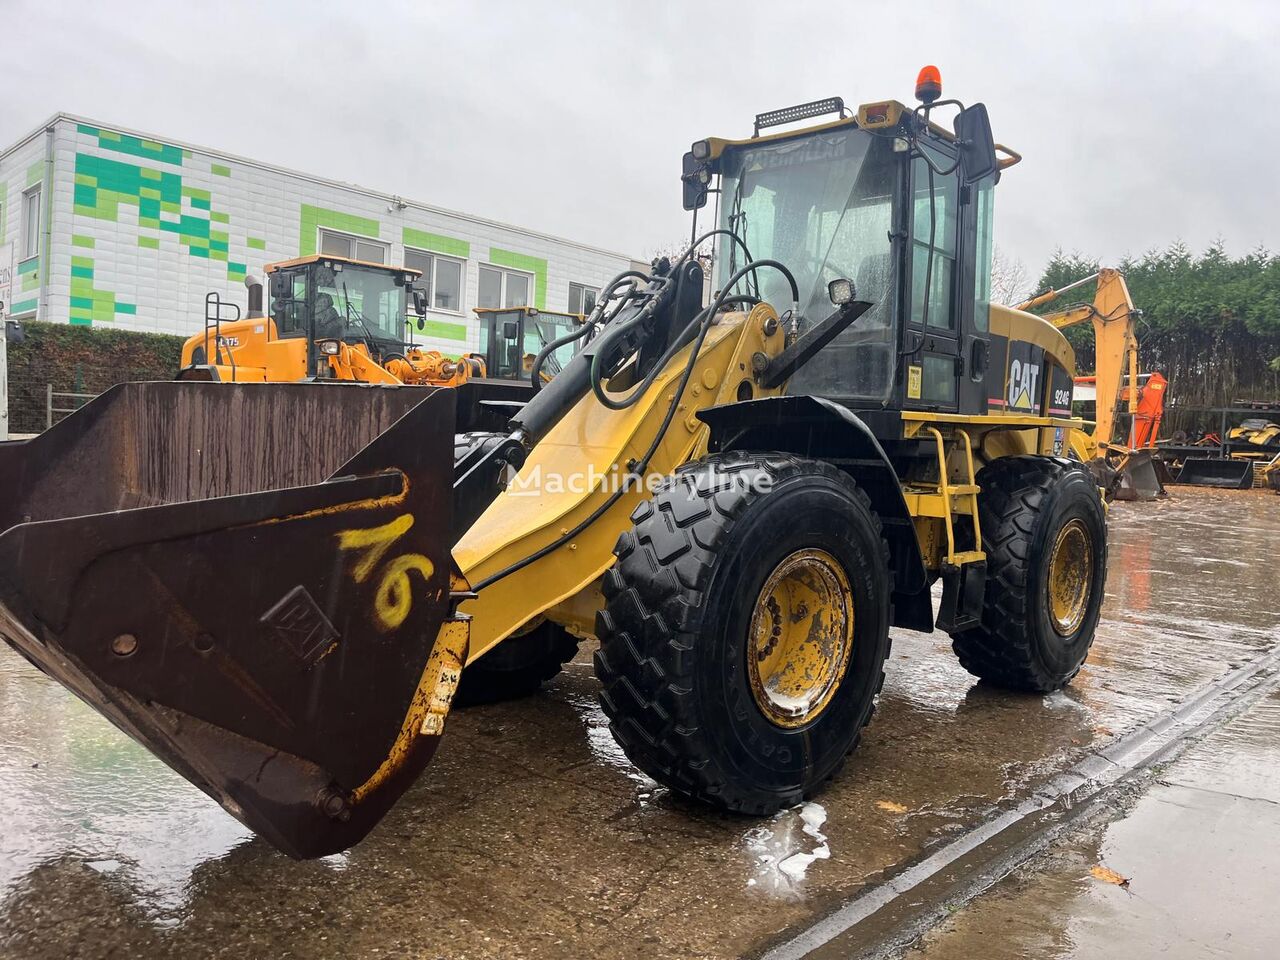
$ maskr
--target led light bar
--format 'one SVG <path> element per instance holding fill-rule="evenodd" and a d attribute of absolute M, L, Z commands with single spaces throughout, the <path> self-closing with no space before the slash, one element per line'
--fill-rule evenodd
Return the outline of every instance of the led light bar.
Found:
<path fill-rule="evenodd" d="M 755 135 L 765 128 L 798 121 L 830 113 L 838 113 L 844 117 L 845 107 L 842 97 L 833 97 L 758 114 L 755 118 Z"/>

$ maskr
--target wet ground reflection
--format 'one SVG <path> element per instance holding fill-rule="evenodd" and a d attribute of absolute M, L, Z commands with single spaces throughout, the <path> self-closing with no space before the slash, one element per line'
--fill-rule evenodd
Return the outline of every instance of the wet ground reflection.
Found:
<path fill-rule="evenodd" d="M 976 684 L 957 664 L 945 636 L 896 633 L 878 714 L 841 776 L 815 800 L 824 816 L 803 808 L 763 822 L 716 814 L 668 795 L 627 763 L 607 733 L 585 651 L 543 696 L 454 715 L 434 766 L 367 842 L 342 857 L 308 865 L 288 861 L 251 838 L 219 808 L 5 648 L 0 655 L 0 952 L 13 958 L 148 952 L 198 957 L 230 952 L 284 956 L 460 956 L 725 957 L 739 955 L 840 901 L 862 884 L 1027 793 L 1052 773 L 1276 642 L 1280 497 L 1180 490 L 1167 504 L 1116 504 L 1111 511 L 1111 568 L 1104 619 L 1090 662 L 1069 690 L 1047 697 L 1016 697 Z"/>

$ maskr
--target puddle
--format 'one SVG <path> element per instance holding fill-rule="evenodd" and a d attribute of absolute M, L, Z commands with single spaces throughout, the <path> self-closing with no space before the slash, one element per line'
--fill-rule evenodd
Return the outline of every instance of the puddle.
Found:
<path fill-rule="evenodd" d="M 0 900 L 35 867 L 47 861 L 69 857 L 130 886 L 143 910 L 158 917 L 181 908 L 188 898 L 187 885 L 196 866 L 223 855 L 249 839 L 250 833 L 216 804 L 9 649 L 0 647 L 0 782 L 4 787 L 0 806 Z"/>
<path fill-rule="evenodd" d="M 6 957 L 62 958 L 94 942 L 121 955 L 367 956 L 590 957 L 727 958 L 753 952 L 784 928 L 836 907 L 864 885 L 1034 790 L 1045 778 L 1185 697 L 1190 691 L 1276 644 L 1280 499 L 1177 491 L 1167 504 L 1114 504 L 1110 514 L 1110 573 L 1103 619 L 1089 662 L 1068 690 L 1046 697 L 1012 695 L 975 682 L 957 663 L 946 637 L 897 631 L 877 715 L 840 775 L 810 803 L 759 822 L 676 801 L 629 762 L 608 731 L 588 665 L 573 668 L 541 696 L 458 714 L 431 769 L 365 842 L 349 853 L 307 865 L 273 854 L 216 805 L 8 649 L 0 646 L 0 947 Z M 1251 740 L 1233 748 L 1247 764 Z M 1259 791 L 1271 782 L 1257 762 Z"/>
<path fill-rule="evenodd" d="M 795 895 L 799 890 L 811 865 L 817 860 L 828 860 L 831 856 L 830 846 L 822 829 L 827 819 L 827 811 L 821 803 L 807 802 L 778 813 L 768 824 L 752 828 L 743 836 L 743 844 L 753 863 L 754 874 L 746 880 L 748 886 L 773 895 Z"/>
<path fill-rule="evenodd" d="M 570 694 L 566 699 L 580 715 L 586 731 L 591 752 L 598 761 L 622 773 L 639 785 L 636 796 L 638 803 L 642 806 L 667 791 L 632 764 L 609 730 L 609 721 L 594 696 L 586 697 Z"/>

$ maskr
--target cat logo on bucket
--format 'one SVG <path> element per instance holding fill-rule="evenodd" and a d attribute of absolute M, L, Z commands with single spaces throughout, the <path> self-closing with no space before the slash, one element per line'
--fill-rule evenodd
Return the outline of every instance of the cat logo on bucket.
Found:
<path fill-rule="evenodd" d="M 1015 359 L 1010 366 L 1007 400 L 1010 409 L 1035 409 L 1040 365 Z"/>

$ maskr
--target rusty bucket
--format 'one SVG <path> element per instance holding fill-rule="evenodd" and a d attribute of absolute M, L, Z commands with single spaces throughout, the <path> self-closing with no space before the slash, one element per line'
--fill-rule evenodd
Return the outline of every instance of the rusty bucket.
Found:
<path fill-rule="evenodd" d="M 353 845 L 371 829 L 430 759 L 439 737 L 421 735 L 426 669 L 452 608 L 451 516 L 453 391 L 356 385 L 159 382 L 120 384 L 33 440 L 0 444 L 0 635 L 44 672 L 61 682 L 282 851 L 299 858 L 325 855 Z"/>

